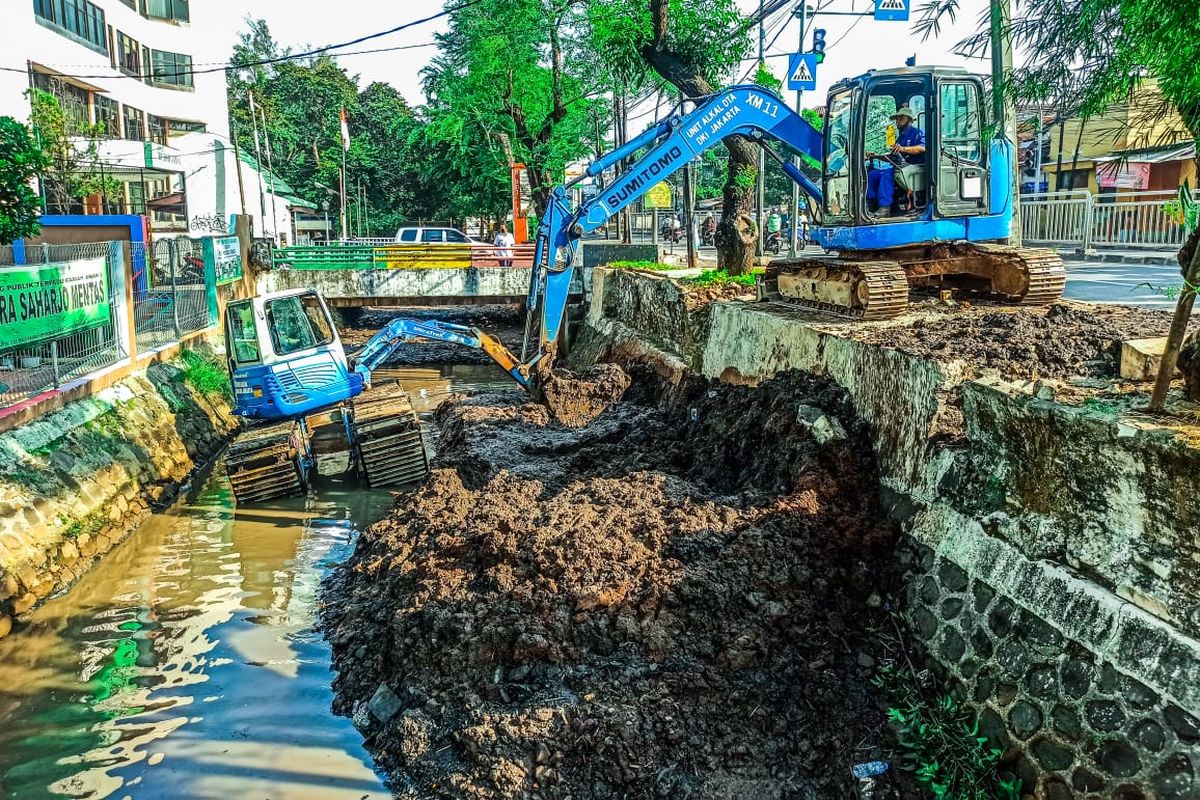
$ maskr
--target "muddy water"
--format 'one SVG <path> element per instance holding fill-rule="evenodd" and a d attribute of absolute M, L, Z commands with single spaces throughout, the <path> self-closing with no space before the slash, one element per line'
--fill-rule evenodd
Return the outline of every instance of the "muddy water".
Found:
<path fill-rule="evenodd" d="M 156 515 L 67 593 L 44 604 L 25 628 L 0 642 L 0 798 L 78 797 L 83 798 L 327 798 L 352 800 L 389 797 L 350 721 L 331 714 L 329 647 L 314 626 L 320 579 L 350 552 L 356 534 L 391 506 L 391 494 L 347 484 L 325 485 L 311 496 L 238 509 L 219 466 L 198 490 L 167 513 Z M 459 366 L 388 371 L 407 385 L 421 410 L 431 409 L 449 392 L 508 386 L 494 367 Z"/>

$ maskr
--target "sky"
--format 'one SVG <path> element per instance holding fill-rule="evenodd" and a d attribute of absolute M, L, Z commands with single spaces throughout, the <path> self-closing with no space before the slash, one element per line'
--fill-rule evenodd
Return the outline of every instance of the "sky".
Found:
<path fill-rule="evenodd" d="M 962 65 L 981 73 L 991 70 L 987 61 L 968 61 L 950 52 L 958 41 L 975 30 L 982 13 L 987 9 L 988 0 L 960 0 L 962 10 L 954 26 L 944 27 L 940 37 L 924 43 L 912 30 L 913 23 L 875 22 L 872 17 L 819 16 L 809 25 L 826 29 L 827 58 L 818 71 L 818 94 L 822 100 L 828 87 L 839 79 L 857 75 L 871 68 L 902 67 L 906 58 L 915 54 L 919 64 Z M 374 0 L 254 0 L 253 15 L 266 19 L 277 42 L 291 46 L 320 45 L 345 41 L 431 15 L 439 5 L 436 1 L 385 3 Z M 392 83 L 412 105 L 423 103 L 420 72 L 437 51 L 433 46 L 392 52 L 345 56 L 338 59 L 349 72 L 359 74 L 365 83 L 376 80 Z M 426 44 L 433 41 L 433 34 L 446 28 L 444 20 L 437 20 L 374 41 L 351 50 Z M 790 19 L 768 54 L 785 54 L 796 50 L 799 20 Z M 860 11 L 873 9 L 873 0 L 823 0 L 826 11 Z M 768 61 L 776 77 L 784 78 L 788 59 L 779 56 Z M 758 0 L 737 0 L 748 14 L 758 8 Z M 243 24 L 228 32 L 230 50 Z M 768 31 L 768 45 L 775 36 L 776 30 Z M 804 105 L 821 104 L 816 97 Z M 914 0 L 919 7 L 924 0 Z"/>

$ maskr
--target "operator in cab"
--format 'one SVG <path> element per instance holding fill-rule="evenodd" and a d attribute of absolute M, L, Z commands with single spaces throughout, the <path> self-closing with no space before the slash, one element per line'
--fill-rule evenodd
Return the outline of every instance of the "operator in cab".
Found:
<path fill-rule="evenodd" d="M 897 127 L 896 141 L 887 156 L 867 151 L 866 157 L 874 160 L 868 172 L 868 186 L 867 193 L 868 207 L 874 206 L 874 214 L 879 217 L 890 216 L 895 194 L 896 167 L 906 164 L 923 166 L 925 162 L 926 142 L 925 132 L 914 124 L 915 115 L 910 107 L 904 106 L 891 116 Z"/>

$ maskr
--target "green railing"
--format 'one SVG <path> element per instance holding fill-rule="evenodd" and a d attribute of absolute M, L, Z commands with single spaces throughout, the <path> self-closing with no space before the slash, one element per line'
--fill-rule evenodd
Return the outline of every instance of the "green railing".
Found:
<path fill-rule="evenodd" d="M 273 249 L 272 262 L 274 267 L 301 270 L 362 270 L 499 268 L 529 268 L 533 263 L 534 246 L 529 244 L 506 248 L 477 244 L 355 244 L 332 243 L 320 246 L 295 246 Z"/>
<path fill-rule="evenodd" d="M 272 249 L 272 261 L 275 268 L 286 268 L 308 270 L 328 270 L 371 269 L 375 268 L 375 248 L 371 246 L 348 246 L 332 244 L 321 246 L 295 246 Z"/>

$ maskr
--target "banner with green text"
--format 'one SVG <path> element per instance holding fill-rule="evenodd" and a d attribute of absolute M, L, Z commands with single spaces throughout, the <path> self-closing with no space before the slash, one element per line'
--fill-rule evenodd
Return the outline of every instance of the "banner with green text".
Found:
<path fill-rule="evenodd" d="M 0 267 L 0 350 L 58 338 L 76 332 L 108 324 L 110 320 L 110 297 L 107 261 L 103 256 L 63 263 L 41 264 Z"/>

